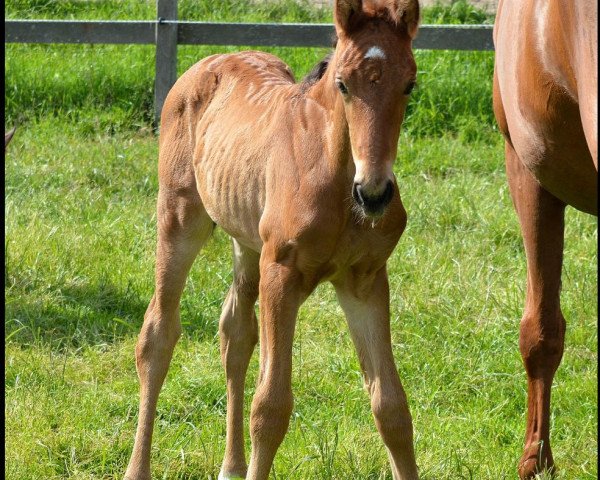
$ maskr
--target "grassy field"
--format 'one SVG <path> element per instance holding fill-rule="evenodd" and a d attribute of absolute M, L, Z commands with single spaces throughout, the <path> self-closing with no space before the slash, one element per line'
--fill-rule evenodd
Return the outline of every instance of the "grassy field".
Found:
<path fill-rule="evenodd" d="M 151 46 L 7 45 L 5 49 L 5 128 L 21 123 L 5 157 L 5 454 L 5 476 L 10 479 L 121 479 L 132 448 L 138 402 L 133 348 L 153 286 L 157 141 L 151 129 L 154 52 Z M 514 479 L 523 441 L 527 384 L 518 349 L 518 327 L 524 299 L 525 261 L 520 235 L 505 179 L 502 142 L 494 123 L 491 102 L 492 52 L 415 52 L 420 74 L 401 136 L 396 172 L 410 222 L 389 263 L 394 351 L 413 417 L 417 460 L 423 480 Z M 384 448 L 374 427 L 355 354 L 332 288 L 324 283 L 306 302 L 299 315 L 294 352 L 293 388 L 296 402 L 289 431 L 274 462 L 272 479 L 391 479 Z M 184 330 L 160 398 L 154 439 L 153 470 L 156 479 L 216 479 L 225 446 L 225 381 L 219 358 L 217 320 L 231 277 L 230 244 L 225 234 L 219 229 L 193 266 L 180 308 Z M 562 299 L 568 324 L 566 350 L 553 387 L 552 442 L 560 480 L 597 479 L 597 219 L 568 208 Z M 154 2 L 11 0 L 6 5 L 6 18 L 154 18 Z M 332 13 L 289 2 L 252 6 L 244 2 L 179 2 L 182 19 L 330 22 Z M 458 1 L 453 7 L 426 9 L 424 23 L 478 22 L 494 20 Z M 281 56 L 300 78 L 328 51 L 324 49 L 265 49 Z M 179 73 L 207 54 L 242 48 L 179 47 Z M 256 352 L 250 367 L 246 403 L 250 407 L 259 359 Z"/>

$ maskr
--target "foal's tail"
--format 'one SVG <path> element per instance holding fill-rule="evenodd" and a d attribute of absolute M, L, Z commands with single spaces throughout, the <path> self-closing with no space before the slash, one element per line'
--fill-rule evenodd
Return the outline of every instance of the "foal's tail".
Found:
<path fill-rule="evenodd" d="M 162 132 L 170 129 L 185 122 L 187 128 L 195 127 L 205 111 L 211 100 L 218 84 L 218 75 L 210 68 L 213 61 L 222 55 L 217 54 L 206 58 L 197 63 L 187 70 L 175 83 L 167 95 L 161 115 L 161 139 L 163 136 Z M 191 145 L 195 145 L 195 128 L 190 128 L 189 132 L 192 136 Z"/>
<path fill-rule="evenodd" d="M 212 57 L 208 57 L 193 66 L 180 77 L 171 89 L 166 98 L 161 115 L 158 174 L 159 186 L 158 214 L 159 222 L 176 225 L 187 232 L 198 230 L 212 232 L 213 224 L 204 208 L 197 186 L 193 160 L 193 156 L 196 146 L 196 128 L 212 99 L 218 84 L 218 76 L 209 68 Z M 195 236 L 207 236 L 197 232 Z"/>
<path fill-rule="evenodd" d="M 16 126 L 9 130 L 11 131 L 5 133 L 5 150 L 11 140 L 16 130 Z"/>

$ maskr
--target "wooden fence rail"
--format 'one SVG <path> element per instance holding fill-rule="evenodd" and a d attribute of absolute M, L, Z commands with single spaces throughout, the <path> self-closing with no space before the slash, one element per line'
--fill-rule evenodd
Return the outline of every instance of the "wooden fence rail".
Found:
<path fill-rule="evenodd" d="M 163 103 L 169 90 L 176 80 L 177 68 L 177 44 L 309 47 L 328 47 L 332 45 L 334 29 L 332 24 L 213 23 L 181 21 L 177 19 L 177 0 L 157 0 L 157 19 L 148 21 L 83 21 L 61 20 L 5 20 L 5 43 L 65 43 L 88 44 L 156 44 L 155 95 L 155 122 L 158 127 Z M 452 50 L 493 50 L 492 25 L 422 25 L 413 46 L 417 49 Z"/>

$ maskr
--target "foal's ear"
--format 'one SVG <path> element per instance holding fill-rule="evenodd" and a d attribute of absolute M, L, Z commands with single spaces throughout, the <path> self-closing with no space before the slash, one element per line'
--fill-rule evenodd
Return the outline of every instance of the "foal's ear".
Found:
<path fill-rule="evenodd" d="M 394 0 L 394 10 L 393 12 L 396 17 L 395 19 L 398 24 L 403 24 L 407 27 L 407 32 L 412 39 L 415 38 L 418 28 L 420 17 L 420 9 L 418 0 Z"/>
<path fill-rule="evenodd" d="M 362 10 L 362 0 L 335 0 L 334 19 L 336 30 L 339 34 L 341 31 L 347 31 L 349 27 L 352 18 L 359 14 Z"/>

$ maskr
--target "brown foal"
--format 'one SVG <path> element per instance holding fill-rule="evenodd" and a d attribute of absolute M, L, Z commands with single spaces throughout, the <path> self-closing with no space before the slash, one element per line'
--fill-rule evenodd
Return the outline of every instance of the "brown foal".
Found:
<path fill-rule="evenodd" d="M 564 232 L 564 211 L 567 204 L 596 216 L 598 212 L 597 181 L 598 171 L 597 150 L 597 0 L 500 0 L 494 30 L 495 49 L 494 108 L 497 120 L 505 138 L 506 168 L 511 193 L 521 226 L 527 259 L 527 289 L 525 311 L 521 321 L 519 345 L 528 379 L 528 409 L 524 451 L 518 466 L 520 478 L 531 478 L 544 469 L 552 471 L 554 463 L 549 440 L 550 393 L 554 374 L 562 358 L 566 323 L 560 308 L 560 293 Z"/>
<path fill-rule="evenodd" d="M 150 479 L 150 448 L 157 401 L 180 332 L 179 303 L 188 271 L 216 223 L 233 238 L 234 279 L 220 317 L 221 356 L 227 379 L 227 428 L 225 454 L 220 478 L 266 479 L 287 429 L 293 404 L 291 381 L 292 345 L 299 306 L 321 281 L 332 281 L 344 312 L 358 354 L 377 427 L 386 446 L 395 480 L 418 478 L 413 449 L 412 420 L 394 362 L 390 338 L 389 293 L 386 262 L 405 228 L 406 217 L 392 168 L 396 155 L 400 128 L 416 72 L 411 46 L 418 27 L 419 7 L 417 0 L 362 1 L 336 0 L 334 13 L 338 41 L 333 55 L 302 83 L 296 84 L 288 67 L 273 55 L 257 52 L 210 56 L 193 66 L 178 80 L 167 97 L 162 114 L 159 161 L 158 230 L 155 292 L 146 313 L 136 348 L 136 362 L 140 385 L 140 412 L 133 453 L 125 477 L 133 480 Z M 247 367 L 258 338 L 260 324 L 260 373 L 250 415 L 251 455 L 247 468 L 243 437 L 243 394 Z M 253 307 L 259 297 L 260 323 L 256 318 Z"/>

